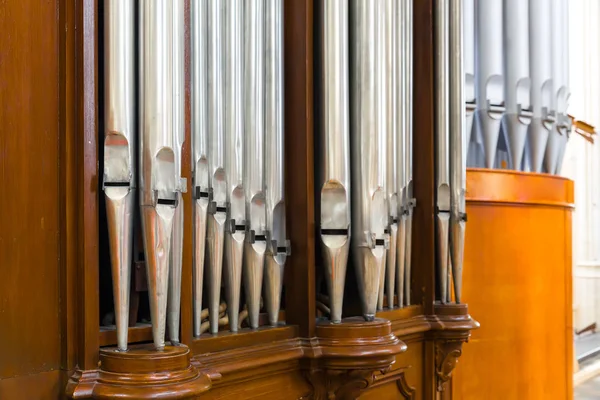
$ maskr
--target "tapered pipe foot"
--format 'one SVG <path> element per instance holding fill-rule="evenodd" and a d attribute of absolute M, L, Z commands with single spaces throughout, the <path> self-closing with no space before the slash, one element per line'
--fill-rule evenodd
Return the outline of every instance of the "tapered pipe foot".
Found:
<path fill-rule="evenodd" d="M 256 241 L 252 244 L 247 240 L 244 247 L 244 262 L 243 267 L 244 271 L 243 275 L 248 313 L 248 323 L 251 328 L 255 329 L 259 327 L 260 302 L 263 278 L 264 270 L 264 259 L 266 247 L 266 241 Z"/>
<path fill-rule="evenodd" d="M 179 343 L 180 313 L 181 295 L 182 254 L 183 248 L 183 225 L 184 221 L 183 204 L 183 199 L 180 193 L 173 220 L 173 230 L 171 240 L 170 262 L 169 281 L 168 304 L 167 324 L 170 342 L 174 343 Z"/>
<path fill-rule="evenodd" d="M 386 291 L 388 303 L 388 308 L 394 308 L 394 300 L 396 277 L 397 249 L 398 223 L 390 224 L 389 232 L 390 236 L 390 246 L 387 252 L 386 261 Z"/>
<path fill-rule="evenodd" d="M 270 326 L 277 326 L 278 324 L 284 273 L 285 263 L 286 258 L 285 254 L 273 254 L 269 252 L 265 257 L 264 286 L 264 292 L 265 306 L 267 313 Z"/>
<path fill-rule="evenodd" d="M 347 235 L 321 235 L 321 248 L 323 259 L 323 265 L 330 302 L 330 320 L 334 323 L 340 323 L 342 319 L 343 300 L 350 241 Z"/>
<path fill-rule="evenodd" d="M 124 187 L 106 187 L 105 193 L 111 263 L 113 282 L 113 292 L 117 338 L 117 348 L 121 351 L 127 351 L 131 269 L 133 237 L 133 228 L 135 201 L 135 191 Z"/>
<path fill-rule="evenodd" d="M 207 271 L 209 298 L 209 312 L 210 332 L 214 334 L 218 333 L 219 325 L 219 313 L 223 260 L 224 238 L 224 229 L 226 216 L 224 212 L 208 213 L 206 243 L 207 249 Z"/>
<path fill-rule="evenodd" d="M 358 247 L 353 249 L 353 258 L 355 265 L 356 278 L 358 283 L 359 295 L 361 299 L 363 314 L 366 320 L 370 316 L 374 317 L 376 313 L 380 276 L 385 258 L 386 249 L 382 246 L 378 246 L 373 249 L 365 247 Z"/>
<path fill-rule="evenodd" d="M 202 304 L 204 273 L 206 238 L 208 200 L 203 197 L 194 201 L 194 234 L 193 238 L 194 242 L 193 277 L 193 329 L 195 337 L 200 337 L 201 333 L 202 317 Z"/>
<path fill-rule="evenodd" d="M 233 332 L 238 332 L 242 274 L 242 263 L 244 244 L 244 233 L 236 232 L 237 233 L 226 232 L 225 237 L 225 258 L 224 271 L 225 287 L 230 330 Z"/>
<path fill-rule="evenodd" d="M 142 224 L 146 259 L 149 302 L 152 325 L 153 341 L 157 350 L 164 350 L 169 276 L 169 259 L 173 222 L 175 211 L 173 206 L 159 204 L 155 206 L 141 206 Z"/>

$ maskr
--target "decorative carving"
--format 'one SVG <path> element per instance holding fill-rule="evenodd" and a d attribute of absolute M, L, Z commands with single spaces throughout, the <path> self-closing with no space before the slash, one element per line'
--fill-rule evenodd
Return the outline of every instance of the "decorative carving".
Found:
<path fill-rule="evenodd" d="M 375 381 L 378 373 L 385 374 L 386 370 L 376 371 L 378 370 L 330 370 L 314 369 L 305 373 L 307 379 L 313 387 L 313 392 L 309 399 L 312 400 L 354 400 L 358 398 L 362 392 L 368 389 Z"/>
<path fill-rule="evenodd" d="M 396 381 L 396 384 L 400 393 L 403 395 L 406 400 L 413 400 L 415 397 L 416 393 L 416 389 L 408 384 L 407 380 L 406 379 L 406 375 L 403 370 L 403 372 L 402 373 Z"/>
<path fill-rule="evenodd" d="M 437 390 L 441 392 L 445 389 L 445 383 L 450 380 L 452 373 L 455 368 L 462 353 L 462 346 L 465 340 L 457 340 L 435 341 L 435 360 L 437 383 Z"/>

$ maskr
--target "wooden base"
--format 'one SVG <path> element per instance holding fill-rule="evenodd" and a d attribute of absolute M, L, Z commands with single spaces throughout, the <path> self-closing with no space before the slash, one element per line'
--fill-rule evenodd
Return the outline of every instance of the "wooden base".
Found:
<path fill-rule="evenodd" d="M 199 370 L 191 364 L 190 352 L 187 346 L 166 346 L 163 351 L 157 352 L 151 344 L 134 345 L 126 352 L 121 352 L 114 348 L 105 348 L 100 350 L 99 370 L 76 373 L 69 383 L 68 394 L 74 398 L 110 399 L 117 397 L 123 399 L 179 399 L 194 398 L 211 388 L 211 378 L 208 373 Z"/>

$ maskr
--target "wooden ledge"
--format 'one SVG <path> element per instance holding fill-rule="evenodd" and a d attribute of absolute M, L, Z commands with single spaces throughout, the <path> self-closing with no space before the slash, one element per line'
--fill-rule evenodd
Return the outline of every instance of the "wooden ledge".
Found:
<path fill-rule="evenodd" d="M 479 204 L 477 203 L 516 205 L 543 206 L 570 208 L 574 207 L 574 182 L 564 177 L 547 174 L 529 173 L 507 170 L 475 169 L 467 169 L 467 178 L 466 200 L 468 204 Z"/>
<path fill-rule="evenodd" d="M 126 399 L 189 399 L 194 398 L 207 391 L 212 387 L 211 377 L 191 364 L 190 350 L 185 346 L 166 346 L 164 350 L 159 352 L 155 351 L 152 344 L 133 345 L 127 352 L 120 352 L 113 348 L 107 348 L 100 350 L 99 370 L 78 372 L 71 377 L 67 387 L 67 395 L 72 398 L 111 399 L 115 398 Z"/>

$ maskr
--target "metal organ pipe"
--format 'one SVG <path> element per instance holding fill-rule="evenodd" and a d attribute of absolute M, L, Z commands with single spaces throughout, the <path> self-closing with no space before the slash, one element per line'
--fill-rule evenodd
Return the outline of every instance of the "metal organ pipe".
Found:
<path fill-rule="evenodd" d="M 416 201 L 413 195 L 413 127 L 412 122 L 413 114 L 412 110 L 413 90 L 413 0 L 401 2 L 404 9 L 402 14 L 404 31 L 403 48 L 402 58 L 404 62 L 403 73 L 400 78 L 404 80 L 402 98 L 404 113 L 404 152 L 403 156 L 405 180 L 405 185 L 402 194 L 402 208 L 406 218 L 405 229 L 405 237 L 406 241 L 404 247 L 405 254 L 404 271 L 404 276 L 405 280 L 404 287 L 405 293 L 404 298 L 406 305 L 410 305 L 412 258 L 412 224 L 414 207 L 416 206 Z"/>
<path fill-rule="evenodd" d="M 265 305 L 270 326 L 276 326 L 278 322 L 285 264 L 287 256 L 290 252 L 290 245 L 286 238 L 285 208 L 284 197 L 284 117 L 283 106 L 284 102 L 283 93 L 283 0 L 265 0 L 265 42 L 265 161 L 266 230 L 267 242 L 265 257 L 264 288 Z"/>
<path fill-rule="evenodd" d="M 206 245 L 207 268 L 210 333 L 218 333 L 219 310 L 223 259 L 224 232 L 227 209 L 227 197 L 224 144 L 223 79 L 222 0 L 208 0 L 208 140 L 209 150 L 208 154 L 209 168 L 209 202 L 207 222 Z"/>
<path fill-rule="evenodd" d="M 555 120 L 555 112 L 553 108 L 554 85 L 552 79 L 552 43 L 551 22 L 552 0 L 529 0 L 529 37 L 531 92 L 532 119 L 529 129 L 529 141 L 528 145 L 530 166 L 533 172 L 541 172 L 544 155 L 550 131 L 553 127 Z"/>
<path fill-rule="evenodd" d="M 184 32 L 185 26 L 183 1 L 177 0 L 172 3 L 173 10 L 172 31 L 173 49 L 172 54 L 173 106 L 173 138 L 174 150 L 177 155 L 174 159 L 175 175 L 181 177 L 181 154 L 183 143 L 185 139 L 185 104 L 184 51 L 185 41 Z M 183 242 L 184 206 L 181 192 L 186 192 L 186 184 L 182 184 L 178 195 L 177 204 L 173 219 L 173 231 L 171 239 L 171 247 L 169 273 L 168 308 L 167 322 L 169 337 L 172 344 L 179 344 L 181 284 Z"/>
<path fill-rule="evenodd" d="M 193 244 L 194 248 L 193 257 L 193 325 L 194 337 L 201 336 L 203 283 L 207 216 L 209 196 L 208 169 L 207 83 L 207 4 L 205 0 L 191 0 L 191 8 L 191 111 L 192 142 L 193 154 L 192 160 L 193 182 L 193 197 L 194 201 L 193 212 Z"/>
<path fill-rule="evenodd" d="M 145 246 L 149 297 L 154 345 L 158 349 L 164 348 L 168 285 L 169 279 L 169 266 L 175 211 L 181 199 L 180 193 L 186 186 L 180 175 L 180 139 L 178 135 L 180 113 L 177 96 L 184 94 L 174 71 L 180 63 L 173 58 L 183 56 L 183 49 L 174 49 L 184 43 L 175 39 L 178 35 L 178 30 L 173 27 L 176 22 L 182 20 L 183 0 L 155 0 L 142 2 L 140 8 L 140 122 L 142 134 L 139 143 L 140 157 L 140 205 Z"/>
<path fill-rule="evenodd" d="M 396 246 L 396 290 L 399 307 L 403 307 L 404 303 L 405 270 L 406 256 L 406 233 L 407 213 L 405 212 L 404 195 L 406 184 L 406 170 L 405 166 L 406 142 L 406 137 L 405 132 L 406 128 L 407 106 L 405 103 L 405 94 L 407 82 L 403 75 L 408 72 L 405 59 L 406 47 L 405 42 L 406 30 L 404 26 L 405 22 L 405 8 L 403 2 L 396 1 L 394 4 L 394 18 L 396 45 L 396 51 L 394 52 L 395 62 L 395 70 L 397 92 L 395 117 L 396 121 L 396 148 L 397 160 L 396 173 L 398 194 L 397 201 L 397 213 L 398 217 L 397 239 L 395 243 L 392 240 L 391 245 Z"/>
<path fill-rule="evenodd" d="M 353 259 L 362 305 L 363 315 L 366 320 L 374 320 L 377 304 L 379 278 L 385 259 L 387 240 L 385 232 L 387 222 L 385 181 L 385 157 L 379 157 L 384 151 L 385 137 L 378 114 L 377 67 L 377 55 L 376 46 L 380 45 L 377 36 L 377 27 L 380 22 L 382 0 L 350 0 L 351 51 L 350 76 L 351 108 L 352 196 L 352 245 Z"/>
<path fill-rule="evenodd" d="M 227 176 L 227 201 L 229 205 L 228 219 L 226 224 L 224 250 L 224 267 L 225 287 L 230 330 L 234 332 L 238 331 L 242 272 L 242 263 L 246 224 L 246 201 L 243 180 L 244 157 L 243 106 L 244 99 L 243 94 L 243 3 L 239 1 L 224 1 L 224 15 L 225 53 L 224 60 L 225 82 L 225 153 Z"/>
<path fill-rule="evenodd" d="M 266 248 L 266 211 L 265 206 L 263 161 L 264 141 L 264 8 L 264 0 L 244 0 L 244 68 L 245 72 L 244 81 L 244 126 L 246 134 L 245 143 L 246 154 L 245 165 L 244 186 L 246 193 L 246 214 L 248 221 L 244 250 L 243 275 L 248 311 L 248 321 L 251 328 L 258 328 L 260 307 L 261 288 L 263 283 L 264 259 Z"/>
<path fill-rule="evenodd" d="M 532 118 L 530 97 L 531 83 L 529 76 L 530 65 L 529 60 L 529 6 L 527 2 L 520 0 L 504 0 L 503 20 L 504 24 L 504 38 L 503 42 L 504 52 L 504 86 L 506 106 L 506 110 L 503 120 L 503 127 L 509 142 L 510 168 L 517 170 L 521 169 L 523 154 L 527 137 L 527 130 Z"/>
<path fill-rule="evenodd" d="M 137 137 L 135 129 L 136 101 L 134 79 L 135 74 L 134 65 L 135 32 L 134 28 L 135 10 L 133 0 L 106 0 L 104 4 L 105 20 L 104 34 L 105 42 L 104 60 L 105 86 L 105 123 L 103 189 L 105 194 L 113 285 L 113 293 L 117 334 L 117 348 L 122 351 L 127 350 L 131 270 L 136 187 L 136 145 Z"/>
<path fill-rule="evenodd" d="M 450 0 L 449 11 L 449 113 L 450 139 L 450 157 L 449 161 L 450 181 L 450 252 L 456 304 L 461 302 L 462 274 L 466 217 L 466 161 L 467 143 L 464 128 L 465 115 L 463 90 L 464 86 L 464 72 L 462 56 L 463 48 L 463 9 L 462 0 Z"/>
<path fill-rule="evenodd" d="M 552 0 L 552 79 L 554 86 L 554 92 L 552 97 L 553 103 L 553 108 L 556 113 L 556 123 L 554 127 L 550 132 L 546 149 L 544 164 L 545 172 L 555 174 L 559 173 L 570 128 L 570 120 L 567 114 L 569 92 L 568 85 L 568 7 L 567 0 Z"/>
<path fill-rule="evenodd" d="M 394 307 L 394 300 L 396 276 L 398 222 L 399 195 L 398 186 L 398 143 L 400 131 L 397 125 L 397 116 L 396 118 L 398 95 L 397 70 L 398 56 L 397 58 L 398 48 L 397 33 L 399 29 L 398 12 L 397 14 L 398 2 L 394 0 L 385 0 L 384 20 L 382 24 L 385 30 L 385 62 L 383 74 L 384 81 L 383 85 L 387 88 L 386 95 L 386 106 L 381 108 L 385 113 L 387 142 L 386 151 L 386 187 L 388 195 L 388 230 L 390 238 L 390 244 L 386 258 L 386 264 L 385 285 L 389 309 Z"/>
<path fill-rule="evenodd" d="M 451 196 L 450 191 L 450 146 L 449 105 L 450 101 L 449 90 L 449 21 L 449 2 L 455 0 L 436 0 L 435 5 L 435 53 L 436 57 L 435 72 L 436 103 L 435 114 L 435 128 L 437 147 L 437 193 L 436 218 L 438 266 L 438 277 L 440 285 L 441 302 L 446 302 L 449 297 L 448 269 L 449 265 L 449 233 Z"/>
<path fill-rule="evenodd" d="M 330 300 L 330 320 L 334 323 L 341 323 L 345 280 L 350 242 L 350 219 L 351 215 L 350 198 L 350 159 L 349 90 L 349 60 L 348 21 L 349 13 L 348 0 L 328 0 L 319 2 L 317 39 L 318 50 L 317 54 L 321 91 L 320 122 L 318 140 L 316 148 L 317 168 L 317 177 L 320 188 L 317 200 L 319 210 L 319 237 L 321 252 L 321 259 Z"/>
<path fill-rule="evenodd" d="M 475 12 L 475 0 L 463 0 L 463 51 L 464 57 L 463 61 L 465 73 L 465 82 L 464 91 L 466 112 L 465 117 L 465 131 L 467 144 L 470 141 L 473 128 L 473 119 L 476 106 L 475 77 Z"/>
<path fill-rule="evenodd" d="M 493 168 L 494 164 L 500 130 L 501 117 L 504 112 L 503 65 L 502 42 L 502 0 L 484 0 L 477 1 L 475 9 L 476 15 L 476 86 L 477 116 L 484 146 L 485 164 L 486 168 Z"/>

